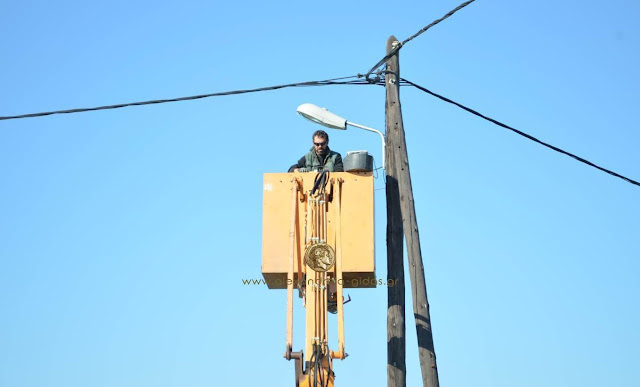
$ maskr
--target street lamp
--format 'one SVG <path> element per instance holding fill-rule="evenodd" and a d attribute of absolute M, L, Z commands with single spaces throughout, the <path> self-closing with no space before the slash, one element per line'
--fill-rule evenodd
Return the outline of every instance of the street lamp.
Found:
<path fill-rule="evenodd" d="M 305 118 L 313 122 L 333 129 L 346 130 L 348 125 L 360 128 L 369 131 L 377 133 L 380 137 L 382 142 L 382 166 L 384 169 L 385 163 L 385 137 L 381 132 L 375 129 L 351 122 L 329 111 L 325 108 L 321 108 L 315 105 L 308 103 L 300 105 L 297 109 L 297 112 Z"/>

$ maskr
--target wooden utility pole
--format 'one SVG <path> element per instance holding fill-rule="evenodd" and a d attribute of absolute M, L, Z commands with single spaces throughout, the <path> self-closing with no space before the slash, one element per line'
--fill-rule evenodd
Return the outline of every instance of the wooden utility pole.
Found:
<path fill-rule="evenodd" d="M 388 134 L 398 120 L 400 110 L 394 107 L 399 104 L 397 88 L 391 82 L 393 75 L 387 74 L 385 78 L 386 90 L 386 155 L 385 159 L 387 214 L 387 269 L 388 299 L 387 322 L 388 357 L 387 374 L 389 387 L 406 387 L 406 368 L 405 361 L 406 351 L 405 328 L 405 297 L 403 251 L 403 230 L 397 169 L 395 146 L 389 141 L 392 137 Z M 391 43 L 396 39 L 392 36 L 387 43 L 387 55 L 392 49 Z M 393 63 L 396 69 L 398 62 L 397 54 L 388 61 Z"/>
<path fill-rule="evenodd" d="M 399 197 L 403 229 L 406 241 L 413 302 L 413 306 L 423 384 L 426 387 L 439 387 L 439 383 L 425 280 L 411 181 L 406 143 L 399 96 L 400 73 L 399 69 L 398 52 L 387 60 L 387 72 L 385 76 L 386 100 L 386 141 L 387 153 L 393 157 L 387 157 L 387 208 L 395 209 L 397 205 L 388 203 L 397 199 L 397 195 L 390 195 L 389 181 L 393 180 L 391 176 L 396 177 L 397 191 Z M 392 35 L 388 40 L 386 48 L 388 53 L 400 42 Z M 389 224 L 393 226 L 393 219 L 388 211 Z M 389 292 L 389 311 L 391 308 L 391 292 Z M 388 255 L 388 267 L 392 265 L 391 259 Z M 402 256 L 402 241 L 400 241 L 400 256 Z M 393 263 L 397 264 L 395 255 Z M 405 369 L 403 356 L 403 370 Z M 402 308 L 404 311 L 404 299 Z"/>

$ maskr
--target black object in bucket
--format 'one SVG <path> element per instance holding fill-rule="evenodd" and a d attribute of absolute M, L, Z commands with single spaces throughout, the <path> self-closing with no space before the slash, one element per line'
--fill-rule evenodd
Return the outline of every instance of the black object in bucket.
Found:
<path fill-rule="evenodd" d="M 367 151 L 351 151 L 347 152 L 346 156 L 343 161 L 344 169 L 347 172 L 369 172 L 373 170 L 373 157 L 369 155 Z"/>

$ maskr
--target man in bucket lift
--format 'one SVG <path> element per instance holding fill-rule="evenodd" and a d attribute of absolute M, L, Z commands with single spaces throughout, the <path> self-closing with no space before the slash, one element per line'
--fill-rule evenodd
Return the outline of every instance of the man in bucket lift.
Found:
<path fill-rule="evenodd" d="M 304 156 L 295 164 L 290 167 L 288 172 L 300 172 L 319 171 L 326 170 L 330 172 L 343 172 L 344 170 L 342 159 L 340 153 L 329 150 L 329 136 L 324 130 L 318 130 L 312 135 L 313 145 L 309 152 Z"/>

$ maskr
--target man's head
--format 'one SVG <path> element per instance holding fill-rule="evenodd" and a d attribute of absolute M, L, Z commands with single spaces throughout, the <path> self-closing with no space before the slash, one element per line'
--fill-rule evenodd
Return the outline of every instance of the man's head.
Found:
<path fill-rule="evenodd" d="M 328 150 L 329 138 L 328 134 L 322 130 L 318 130 L 312 135 L 313 145 L 314 149 L 317 154 L 322 155 L 326 154 L 327 150 Z"/>

